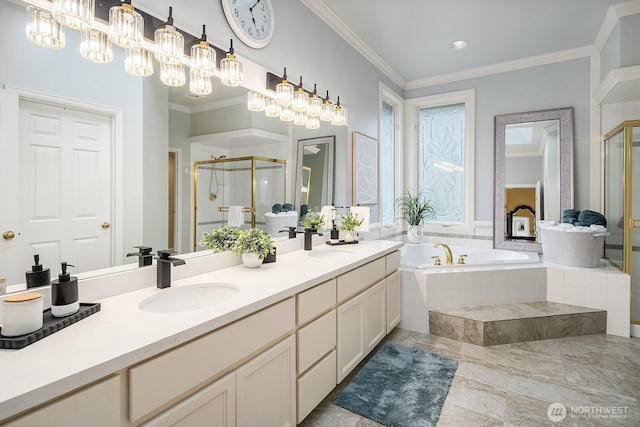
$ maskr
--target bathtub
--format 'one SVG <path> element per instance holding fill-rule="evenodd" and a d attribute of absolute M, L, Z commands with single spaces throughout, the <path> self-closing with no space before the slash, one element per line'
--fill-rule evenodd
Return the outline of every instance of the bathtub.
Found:
<path fill-rule="evenodd" d="M 470 267 L 487 266 L 499 267 L 503 265 L 540 263 L 539 255 L 534 252 L 524 252 L 494 249 L 475 248 L 462 246 L 449 245 L 452 253 L 453 261 L 455 267 L 464 267 L 457 263 L 460 255 L 466 255 L 464 264 Z M 401 265 L 406 268 L 421 269 L 439 269 L 450 267 L 445 264 L 446 262 L 445 250 L 441 247 L 435 248 L 433 244 L 409 244 L 401 248 Z M 438 255 L 440 258 L 442 265 L 438 266 L 434 265 L 434 260 L 430 257 Z"/>

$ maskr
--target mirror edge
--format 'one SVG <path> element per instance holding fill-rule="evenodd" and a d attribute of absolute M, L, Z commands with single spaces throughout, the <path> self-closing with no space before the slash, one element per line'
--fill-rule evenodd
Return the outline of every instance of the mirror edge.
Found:
<path fill-rule="evenodd" d="M 321 143 L 329 143 L 328 176 L 329 181 L 327 195 L 329 205 L 334 205 L 333 193 L 334 179 L 335 148 L 336 142 L 336 135 L 326 135 L 326 136 L 310 138 L 300 139 L 297 141 L 298 145 L 297 147 L 296 178 L 294 192 L 294 208 L 299 212 L 301 212 L 300 208 L 301 204 L 300 190 L 302 182 L 302 168 L 303 162 L 304 146 L 309 145 L 313 145 Z M 326 142 L 320 141 L 325 139 L 329 139 Z"/>
<path fill-rule="evenodd" d="M 504 236 L 505 228 L 504 220 L 505 216 L 504 212 L 505 196 L 505 126 L 510 124 L 559 119 L 560 139 L 560 211 L 573 208 L 574 202 L 574 170 L 573 154 L 574 132 L 574 107 L 561 108 L 520 113 L 496 115 L 494 119 L 494 249 L 503 249 L 542 252 L 542 245 L 537 242 L 518 242 L 505 240 Z"/>

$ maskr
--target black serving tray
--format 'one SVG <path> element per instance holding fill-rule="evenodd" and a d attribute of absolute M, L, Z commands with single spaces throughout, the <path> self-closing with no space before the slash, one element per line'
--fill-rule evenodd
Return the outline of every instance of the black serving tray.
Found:
<path fill-rule="evenodd" d="M 326 244 L 332 246 L 346 245 L 351 244 L 356 244 L 360 242 L 358 240 L 354 240 L 349 242 L 342 240 L 337 241 L 339 242 L 334 242 L 326 241 Z"/>
<path fill-rule="evenodd" d="M 75 313 L 65 317 L 54 317 L 51 313 L 51 309 L 44 310 L 43 315 L 43 327 L 40 329 L 31 333 L 14 337 L 8 337 L 0 336 L 0 349 L 20 349 L 52 334 L 95 313 L 100 310 L 100 303 L 80 303 L 80 309 Z"/>

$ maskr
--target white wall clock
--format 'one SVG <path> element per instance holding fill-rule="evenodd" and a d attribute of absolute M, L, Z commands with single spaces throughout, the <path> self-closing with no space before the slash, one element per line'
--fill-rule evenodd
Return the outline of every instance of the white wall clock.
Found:
<path fill-rule="evenodd" d="M 273 35 L 274 27 L 274 15 L 271 0 L 221 0 L 224 12 L 227 20 L 232 29 L 239 39 L 247 45 L 253 48 L 263 48 L 269 43 Z"/>

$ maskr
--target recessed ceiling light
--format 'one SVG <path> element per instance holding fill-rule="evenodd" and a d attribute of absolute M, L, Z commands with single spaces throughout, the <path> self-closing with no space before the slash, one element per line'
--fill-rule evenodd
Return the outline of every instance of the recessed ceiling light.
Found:
<path fill-rule="evenodd" d="M 463 49 L 468 46 L 469 42 L 465 40 L 458 40 L 454 41 L 449 44 L 449 48 L 453 50 L 459 50 Z"/>

